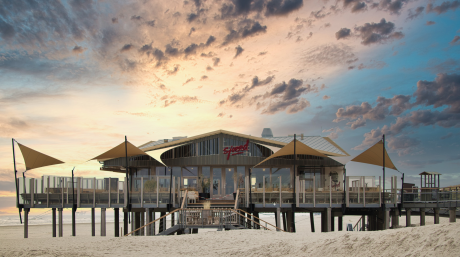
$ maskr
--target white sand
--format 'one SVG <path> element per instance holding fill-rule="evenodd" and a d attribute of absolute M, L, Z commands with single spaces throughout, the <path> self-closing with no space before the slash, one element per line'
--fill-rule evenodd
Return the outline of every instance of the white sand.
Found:
<path fill-rule="evenodd" d="M 100 256 L 104 255 L 121 256 L 144 256 L 148 255 L 163 256 L 176 256 L 180 255 L 197 256 L 243 256 L 247 255 L 256 256 L 327 256 L 331 255 L 376 256 L 460 256 L 460 223 L 448 223 L 448 218 L 440 218 L 441 225 L 433 225 L 433 217 L 427 216 L 427 226 L 393 229 L 384 231 L 364 232 L 351 232 L 311 233 L 308 215 L 296 217 L 297 233 L 288 233 L 257 230 L 224 231 L 206 230 L 201 229 L 199 234 L 155 237 L 135 237 L 113 238 L 114 223 L 107 223 L 107 237 L 100 237 L 99 224 L 96 229 L 96 237 L 91 237 L 90 224 L 77 224 L 77 237 L 71 237 L 71 228 L 69 224 L 64 225 L 64 238 L 51 238 L 51 225 L 38 225 L 29 227 L 29 239 L 23 239 L 23 226 L 0 227 L 0 256 Z M 343 223 L 354 223 L 360 218 L 356 216 L 345 216 Z M 320 217 L 315 215 L 316 231 L 320 230 Z M 418 223 L 420 219 L 416 216 L 412 216 L 412 223 Z M 401 216 L 400 225 L 405 226 L 405 217 Z M 272 217 L 266 216 L 268 222 L 273 222 Z"/>

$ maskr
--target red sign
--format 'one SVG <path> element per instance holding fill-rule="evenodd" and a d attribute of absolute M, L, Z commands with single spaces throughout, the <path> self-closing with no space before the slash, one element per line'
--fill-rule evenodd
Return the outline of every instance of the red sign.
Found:
<path fill-rule="evenodd" d="M 244 152 L 249 150 L 248 145 L 249 147 L 249 140 L 247 140 L 245 145 L 235 146 L 237 147 L 232 146 L 230 147 L 226 147 L 223 149 L 223 153 L 226 154 L 227 154 L 227 160 L 229 160 L 230 155 L 236 155 L 243 154 Z"/>

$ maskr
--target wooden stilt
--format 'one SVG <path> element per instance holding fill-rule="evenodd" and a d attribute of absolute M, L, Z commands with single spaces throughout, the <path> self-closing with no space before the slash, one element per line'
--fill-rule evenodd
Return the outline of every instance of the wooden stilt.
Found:
<path fill-rule="evenodd" d="M 56 208 L 52 208 L 52 237 L 56 237 Z"/>
<path fill-rule="evenodd" d="M 26 208 L 24 210 L 24 238 L 28 238 L 28 216 L 30 209 Z"/>
<path fill-rule="evenodd" d="M 115 237 L 119 237 L 120 236 L 119 231 L 120 231 L 119 228 L 119 208 L 114 208 L 114 235 Z"/>
<path fill-rule="evenodd" d="M 311 211 L 309 217 L 310 215 L 311 230 L 311 232 L 315 232 L 314 216 L 314 213 L 312 212 Z"/>
<path fill-rule="evenodd" d="M 100 235 L 102 236 L 106 236 L 106 208 L 101 208 L 101 231 Z"/>
<path fill-rule="evenodd" d="M 91 208 L 91 222 L 92 236 L 95 236 L 95 208 Z"/>

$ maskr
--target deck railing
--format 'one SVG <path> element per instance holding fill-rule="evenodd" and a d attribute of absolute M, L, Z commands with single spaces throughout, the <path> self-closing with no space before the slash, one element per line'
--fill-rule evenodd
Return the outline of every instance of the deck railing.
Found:
<path fill-rule="evenodd" d="M 337 183 L 333 183 L 330 177 L 328 183 L 318 184 L 311 181 L 303 180 L 298 177 L 295 179 L 296 191 L 288 184 L 283 184 L 280 176 L 271 182 L 265 178 L 261 188 L 253 186 L 250 190 L 248 182 L 244 188 L 238 188 L 237 193 L 236 205 L 243 208 L 247 208 L 251 202 L 259 207 L 285 207 L 296 202 L 296 206 L 313 207 L 337 207 L 344 204 L 348 207 L 378 207 L 385 203 L 389 205 L 401 203 L 401 195 L 406 203 L 456 203 L 460 198 L 458 191 L 440 191 L 436 189 L 406 189 L 402 195 L 401 190 L 397 188 L 397 177 L 391 177 L 392 184 L 382 193 L 381 178 L 378 183 L 368 183 L 369 177 L 354 177 L 346 177 L 345 189 Z M 94 178 L 75 177 L 72 191 L 71 177 L 43 176 L 39 178 L 18 178 L 19 192 L 19 203 L 31 208 L 70 208 L 75 201 L 78 207 L 90 208 L 99 207 L 110 207 L 114 208 L 127 207 L 128 201 L 127 182 L 116 178 Z M 149 176 L 145 177 L 134 178 L 130 181 L 129 192 L 129 202 L 136 208 L 156 208 L 170 203 L 175 208 L 180 208 L 181 194 L 180 177 L 162 176 Z"/>

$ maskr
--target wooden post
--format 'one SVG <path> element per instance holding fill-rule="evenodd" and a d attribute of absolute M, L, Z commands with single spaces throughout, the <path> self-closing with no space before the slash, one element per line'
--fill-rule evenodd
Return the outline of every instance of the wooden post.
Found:
<path fill-rule="evenodd" d="M 28 238 L 28 216 L 30 209 L 28 208 L 24 208 L 24 238 Z"/>
<path fill-rule="evenodd" d="M 449 208 L 449 222 L 453 223 L 456 222 L 456 207 L 453 207 Z"/>
<path fill-rule="evenodd" d="M 114 208 L 114 235 L 115 237 L 119 237 L 120 236 L 119 233 L 119 208 Z"/>
<path fill-rule="evenodd" d="M 406 227 L 410 227 L 411 225 L 411 208 L 406 208 Z"/>
<path fill-rule="evenodd" d="M 123 210 L 123 229 L 125 232 L 126 235 L 128 232 L 128 216 L 129 214 L 127 210 Z"/>
<path fill-rule="evenodd" d="M 296 206 L 299 206 L 300 201 L 299 196 L 299 191 L 300 185 L 299 176 L 296 176 L 296 181 L 295 179 L 296 187 Z"/>
<path fill-rule="evenodd" d="M 329 191 L 330 195 L 329 196 L 330 200 L 329 207 L 332 207 L 332 178 L 330 173 L 329 176 Z"/>
<path fill-rule="evenodd" d="M 29 187 L 31 188 L 29 188 L 31 200 L 30 201 L 30 207 L 33 208 L 34 206 L 34 191 L 35 193 L 34 186 L 34 182 L 35 184 L 34 180 L 35 180 L 34 178 L 30 178 L 29 183 Z"/>
<path fill-rule="evenodd" d="M 439 214 L 440 208 L 433 208 L 434 212 L 434 224 L 439 224 Z"/>
<path fill-rule="evenodd" d="M 265 176 L 263 176 L 263 207 L 265 207 Z"/>
<path fill-rule="evenodd" d="M 124 200 L 124 207 L 127 207 L 128 197 L 127 183 L 126 179 L 124 182 L 123 180 L 123 184 Z M 125 227 L 125 233 L 129 232 L 128 231 Z"/>
<path fill-rule="evenodd" d="M 81 183 L 81 179 L 83 178 L 79 177 L 77 179 L 77 207 L 80 208 L 81 206 L 81 189 L 80 191 Z"/>
<path fill-rule="evenodd" d="M 420 208 L 420 226 L 425 226 L 425 222 L 426 210 L 425 208 Z"/>
<path fill-rule="evenodd" d="M 382 193 L 380 193 L 381 183 L 381 176 L 379 176 L 379 206 L 381 206 L 382 202 Z"/>
<path fill-rule="evenodd" d="M 97 207 L 96 206 L 96 187 L 97 187 L 96 183 L 96 179 L 94 176 L 93 181 L 93 208 Z"/>
<path fill-rule="evenodd" d="M 280 208 L 277 208 L 276 211 L 276 218 L 275 216 L 276 220 L 276 225 L 277 229 L 275 230 L 280 231 L 278 228 L 280 228 L 280 223 L 281 225 L 280 218 Z"/>
<path fill-rule="evenodd" d="M 63 237 L 63 208 L 58 208 L 58 225 L 59 237 Z"/>
<path fill-rule="evenodd" d="M 159 178 L 157 175 L 157 199 L 156 197 L 157 205 L 157 209 L 159 206 Z M 172 170 L 171 171 L 172 173 Z"/>
<path fill-rule="evenodd" d="M 95 208 L 91 208 L 91 224 L 92 232 L 92 236 L 95 236 Z"/>
<path fill-rule="evenodd" d="M 303 180 L 303 203 L 307 202 L 305 200 L 305 194 L 306 196 L 305 191 L 305 180 Z"/>
<path fill-rule="evenodd" d="M 365 192 L 366 187 L 365 184 L 365 176 L 363 176 L 362 179 L 363 195 L 363 207 L 366 207 L 366 203 Z"/>
<path fill-rule="evenodd" d="M 281 182 L 282 184 L 281 175 L 279 178 L 279 201 L 280 205 L 279 206 L 281 209 L 282 205 L 282 192 L 281 194 L 282 190 L 282 186 Z"/>
<path fill-rule="evenodd" d="M 331 219 L 332 215 L 331 208 L 327 208 L 326 214 L 327 212 L 327 219 L 326 217 L 327 223 L 327 232 L 331 232 L 331 227 L 332 229 L 331 223 Z"/>
<path fill-rule="evenodd" d="M 145 208 L 146 218 L 146 223 L 148 224 L 152 221 L 151 218 L 150 208 Z M 151 232 L 151 225 L 147 225 L 146 228 L 146 236 L 150 236 L 152 235 Z"/>
<path fill-rule="evenodd" d="M 141 195 L 141 201 L 140 205 L 142 209 L 144 206 L 143 201 L 144 203 L 143 199 L 143 195 L 144 183 L 143 179 L 145 178 L 141 177 L 141 193 L 140 191 Z"/>
<path fill-rule="evenodd" d="M 111 179 L 109 176 L 108 181 L 109 181 L 108 186 L 108 206 L 110 209 L 111 205 Z"/>
<path fill-rule="evenodd" d="M 346 207 L 349 207 L 349 186 L 348 188 L 349 182 L 349 178 L 347 175 L 346 180 L 346 185 L 344 185 L 344 187 L 346 190 Z"/>
<path fill-rule="evenodd" d="M 314 216 L 314 213 L 312 212 L 311 211 L 309 217 L 310 215 L 311 230 L 311 232 L 315 232 Z"/>
<path fill-rule="evenodd" d="M 106 208 L 101 208 L 101 222 L 100 227 L 101 229 L 100 236 L 106 236 Z"/>
<path fill-rule="evenodd" d="M 47 208 L 49 208 L 49 193 L 50 189 L 48 188 L 50 188 L 49 183 L 50 185 L 50 178 L 51 177 L 47 176 L 47 187 L 46 191 L 47 199 Z M 54 235 L 55 237 L 55 232 Z M 55 212 L 55 208 L 54 211 Z M 55 213 L 53 214 L 55 215 Z"/>
<path fill-rule="evenodd" d="M 316 175 L 314 175 L 313 178 L 313 207 L 316 207 L 316 177 L 315 179 Z"/>
<path fill-rule="evenodd" d="M 52 237 L 56 237 L 56 208 L 52 208 Z M 49 178 L 48 176 L 48 180 L 49 182 Z"/>

